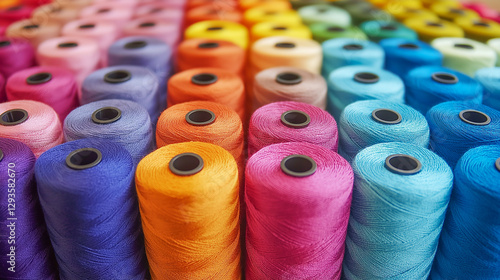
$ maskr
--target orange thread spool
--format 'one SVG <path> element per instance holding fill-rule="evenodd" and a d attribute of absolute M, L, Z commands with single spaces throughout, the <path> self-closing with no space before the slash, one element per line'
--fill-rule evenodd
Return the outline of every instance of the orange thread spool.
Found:
<path fill-rule="evenodd" d="M 224 8 L 218 9 L 213 6 L 215 5 L 202 5 L 204 6 L 197 7 L 192 9 L 187 12 L 185 17 L 186 23 L 186 27 L 197 22 L 209 20 L 221 20 L 240 23 L 242 22 L 242 15 L 240 11 L 230 8 Z"/>
<path fill-rule="evenodd" d="M 292 6 L 288 0 L 239 0 L 239 4 L 242 10 L 247 10 L 251 8 L 257 7 L 261 7 L 265 6 L 269 7 L 271 6 L 276 8 L 280 8 L 283 10 L 287 10 L 292 9 Z"/>
<path fill-rule="evenodd" d="M 186 142 L 165 146 L 146 156 L 138 165 L 136 175 L 136 185 L 145 239 L 146 251 L 153 279 L 241 279 L 241 264 L 239 205 L 239 188 L 237 164 L 231 154 L 222 148 L 213 144 L 197 142 Z"/>
<path fill-rule="evenodd" d="M 214 68 L 225 69 L 231 72 L 240 74 L 242 73 L 246 58 L 246 53 L 244 49 L 233 43 L 227 41 L 204 39 L 191 39 L 183 41 L 178 47 L 177 67 L 177 71 L 184 71 L 190 69 L 204 67 L 212 67 Z"/>
<path fill-rule="evenodd" d="M 242 79 L 236 74 L 223 69 L 211 68 L 195 68 L 178 73 L 171 77 L 168 83 L 168 97 L 167 99 L 168 107 L 181 103 L 199 100 L 216 102 L 223 104 L 236 111 L 243 121 L 245 117 L 245 91 Z"/>
<path fill-rule="evenodd" d="M 208 5 L 212 5 L 215 9 L 230 8 L 236 9 L 238 7 L 237 0 L 227 0 L 223 1 L 215 0 L 191 0 L 187 2 L 186 8 L 188 11 L 195 8 L 202 6 Z"/>

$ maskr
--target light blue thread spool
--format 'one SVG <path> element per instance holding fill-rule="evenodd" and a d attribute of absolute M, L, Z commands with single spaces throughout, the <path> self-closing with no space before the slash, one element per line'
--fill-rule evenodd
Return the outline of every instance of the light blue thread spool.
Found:
<path fill-rule="evenodd" d="M 500 111 L 500 67 L 495 67 L 493 68 L 484 68 L 477 71 L 475 77 L 476 80 L 481 83 L 484 89 L 483 100 L 483 104 Z"/>

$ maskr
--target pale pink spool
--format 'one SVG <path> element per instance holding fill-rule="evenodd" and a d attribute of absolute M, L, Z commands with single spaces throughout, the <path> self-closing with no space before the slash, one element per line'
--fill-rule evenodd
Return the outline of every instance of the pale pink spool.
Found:
<path fill-rule="evenodd" d="M 37 22 L 41 22 L 45 23 L 54 24 L 61 26 L 69 22 L 77 19 L 79 15 L 79 11 L 76 9 L 62 6 L 56 3 L 43 5 L 34 10 L 32 15 L 32 19 Z"/>
<path fill-rule="evenodd" d="M 104 3 L 106 4 L 110 4 L 121 7 L 126 7 L 133 8 L 137 6 L 139 1 L 137 0 L 93 0 L 93 3 L 96 4 L 100 4 Z"/>
<path fill-rule="evenodd" d="M 353 172 L 348 162 L 336 153 L 323 147 L 308 143 L 282 143 L 265 147 L 250 158 L 247 164 L 245 176 L 245 199 L 247 210 L 246 247 L 247 251 L 246 268 L 246 280 L 272 279 L 340 279 L 344 249 L 344 245 L 349 217 L 353 184 Z M 286 174 L 280 166 L 282 160 L 289 156 L 298 154 L 312 158 L 318 166 L 312 176 L 296 177 Z M 298 165 L 308 170 L 308 165 Z"/>
<path fill-rule="evenodd" d="M 32 100 L 42 102 L 52 107 L 58 115 L 60 120 L 63 121 L 69 113 L 79 105 L 78 100 L 78 87 L 76 81 L 72 72 L 63 68 L 48 66 L 40 66 L 26 69 L 15 73 L 8 79 L 5 90 L 9 101 L 20 100 Z M 50 80 L 47 76 L 46 73 L 50 74 Z"/>
<path fill-rule="evenodd" d="M 150 4 L 139 6 L 136 10 L 134 14 L 134 18 L 139 19 L 156 20 L 160 20 L 172 22 L 177 23 L 180 27 L 184 19 L 184 12 L 182 9 L 169 6 L 168 4 L 162 3 L 158 3 L 154 4 Z"/>
<path fill-rule="evenodd" d="M 21 109 L 26 111 L 29 117 L 23 122 L 16 125 L 8 126 L 0 124 L 0 137 L 13 139 L 24 143 L 29 146 L 37 158 L 44 152 L 53 147 L 63 143 L 63 138 L 62 126 L 57 114 L 50 106 L 40 102 L 28 100 L 20 100 L 18 101 L 14 101 L 2 103 L 0 105 L 0 114 L 3 114 L 7 111 L 14 109 Z"/>
<path fill-rule="evenodd" d="M 59 25 L 42 23 L 36 21 L 32 19 L 28 19 L 13 23 L 8 27 L 6 32 L 6 36 L 12 38 L 19 38 L 28 40 L 35 49 L 43 42 L 49 39 L 54 38 L 59 36 L 61 27 Z"/>
<path fill-rule="evenodd" d="M 266 105 L 258 109 L 251 117 L 249 125 L 248 142 L 248 156 L 250 157 L 262 148 L 273 144 L 287 142 L 305 142 L 315 144 L 336 152 L 338 148 L 338 135 L 337 124 L 333 117 L 327 112 L 315 106 L 304 103 L 289 101 L 277 102 Z M 281 116 L 288 111 L 299 111 L 305 113 L 310 118 L 310 122 L 304 127 L 299 125 L 295 127 L 287 126 L 287 123 L 281 121 Z M 304 121 L 299 119 L 294 121 Z M 293 113 L 289 116 L 294 116 Z"/>
<path fill-rule="evenodd" d="M 133 9 L 130 7 L 123 7 L 110 3 L 101 3 L 99 4 L 95 4 L 91 6 L 84 8 L 80 11 L 80 18 L 83 19 L 93 21 L 104 21 L 109 22 L 115 24 L 119 28 L 128 22 L 132 17 L 133 13 Z"/>
<path fill-rule="evenodd" d="M 158 20 L 137 19 L 130 22 L 124 27 L 123 31 L 123 37 L 138 36 L 147 36 L 156 38 L 164 42 L 172 48 L 176 47 L 179 41 L 179 28 L 177 24 L 170 22 Z"/>
<path fill-rule="evenodd" d="M 8 38 L 2 36 L 0 39 L 0 72 L 4 77 L 6 79 L 14 73 L 23 69 L 31 67 L 35 65 L 35 50 L 31 45 L 29 41 L 23 39 L 15 38 Z"/>
<path fill-rule="evenodd" d="M 58 37 L 46 41 L 41 44 L 37 50 L 37 57 L 38 61 L 41 66 L 56 66 L 67 69 L 73 72 L 79 85 L 80 85 L 86 77 L 96 69 L 100 60 L 100 52 L 98 44 L 92 39 L 76 37 Z M 66 44 L 76 44 L 76 47 L 60 47 Z"/>
<path fill-rule="evenodd" d="M 87 38 L 95 40 L 98 43 L 100 51 L 100 63 L 99 67 L 107 67 L 107 52 L 110 46 L 117 40 L 118 36 L 118 31 L 115 25 L 111 23 L 105 22 L 97 22 L 86 20 L 77 20 L 69 23 L 64 26 L 61 32 L 63 36 L 74 36 L 82 38 Z"/>

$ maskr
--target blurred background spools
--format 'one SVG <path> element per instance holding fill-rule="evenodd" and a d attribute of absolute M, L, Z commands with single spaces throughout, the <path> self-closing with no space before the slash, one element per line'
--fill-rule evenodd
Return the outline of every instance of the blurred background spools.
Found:
<path fill-rule="evenodd" d="M 214 68 L 195 68 L 174 74 L 168 82 L 168 107 L 177 104 L 189 101 L 203 100 L 204 101 L 211 101 L 223 104 L 236 111 L 243 121 L 245 118 L 245 90 L 243 82 L 238 75 L 227 70 Z"/>
<path fill-rule="evenodd" d="M 222 3 L 218 5 L 216 4 L 211 5 L 211 4 L 201 6 L 188 10 L 185 15 L 185 22 L 187 27 L 197 22 L 209 20 L 220 20 L 241 23 L 244 15 L 234 7 L 228 5 L 226 6 Z"/>
<path fill-rule="evenodd" d="M 325 111 L 315 106 L 303 103 L 291 101 L 271 103 L 260 108 L 253 113 L 249 123 L 248 144 L 248 156 L 250 157 L 262 148 L 276 143 L 293 142 L 306 142 L 322 146 L 328 149 L 337 152 L 338 140 L 337 124 L 331 115 Z"/>
<path fill-rule="evenodd" d="M 456 19 L 462 18 L 475 19 L 480 19 L 479 15 L 475 11 L 461 7 L 457 7 L 457 6 L 453 4 L 443 3 L 437 3 L 430 5 L 430 10 L 441 18 L 445 20 L 452 21 Z"/>
<path fill-rule="evenodd" d="M 30 18 L 34 8 L 26 5 L 19 5 L 17 6 L 12 6 L 4 8 L 0 8 L 0 24 L 4 25 L 2 24 L 8 25 L 17 21 Z"/>
<path fill-rule="evenodd" d="M 367 36 L 357 27 L 352 26 L 350 27 L 342 27 L 329 24 L 321 23 L 316 23 L 309 26 L 312 33 L 313 39 L 320 43 L 330 39 L 341 38 L 351 38 L 361 40 L 367 40 Z"/>
<path fill-rule="evenodd" d="M 37 101 L 23 100 L 0 103 L 0 137 L 12 139 L 19 141 L 29 146 L 33 153 L 38 157 L 47 150 L 62 143 L 63 139 L 62 126 L 57 114 L 51 107 L 43 103 Z"/>
<path fill-rule="evenodd" d="M 60 30 L 60 26 L 54 24 L 50 24 L 36 21 L 32 19 L 27 19 L 25 20 L 18 21 L 8 26 L 6 32 L 6 36 L 12 38 L 18 38 L 28 40 L 32 45 L 35 49 L 43 42 L 51 38 L 59 37 Z"/>
<path fill-rule="evenodd" d="M 250 35 L 252 43 L 258 40 L 266 37 L 281 36 L 299 38 L 307 39 L 311 39 L 312 35 L 310 29 L 306 26 L 302 24 L 288 24 L 269 22 L 262 22 L 254 25 L 251 29 Z"/>
<path fill-rule="evenodd" d="M 0 138 L 0 149 L 1 153 L 0 168 L 5 171 L 0 175 L 0 179 L 5 186 L 0 189 L 0 193 L 4 199 L 0 203 L 1 208 L 0 217 L 3 221 L 3 226 L 0 230 L 2 240 L 0 247 L 3 253 L 0 258 L 3 279 L 46 279 L 53 280 L 58 279 L 58 275 L 56 262 L 38 197 L 37 187 L 34 179 L 35 157 L 29 147 L 22 143 L 11 139 Z"/>
<path fill-rule="evenodd" d="M 500 37 L 500 24 L 494 21 L 483 19 L 479 20 L 477 19 L 459 18 L 455 20 L 455 23 L 463 29 L 467 38 L 481 42 L 486 43 L 488 40 Z"/>
<path fill-rule="evenodd" d="M 498 219 L 499 211 L 497 206 L 500 201 L 500 196 L 498 190 L 498 183 L 500 179 L 500 145 L 478 147 L 470 150 L 463 155 L 455 169 L 455 182 L 449 208 L 443 228 L 435 261 L 431 276 L 433 280 L 460 278 L 470 278 L 493 279 L 499 276 L 500 270 L 497 264 L 500 257 L 499 228 Z"/>
<path fill-rule="evenodd" d="M 248 44 L 248 33 L 247 28 L 241 24 L 227 21 L 212 20 L 210 21 L 204 21 L 196 23 L 188 27 L 185 31 L 184 35 L 185 39 L 199 38 L 208 39 L 224 40 L 227 41 L 232 42 L 245 49 L 247 48 Z"/>
<path fill-rule="evenodd" d="M 73 141 L 78 139 L 87 138 L 102 139 L 111 142 L 115 142 L 121 144 L 130 154 L 136 164 L 145 156 L 154 150 L 154 133 L 152 127 L 150 116 L 145 108 L 137 103 L 127 100 L 110 99 L 90 103 L 77 108 L 70 113 L 64 122 L 63 130 L 66 141 Z"/>
<path fill-rule="evenodd" d="M 79 18 L 92 21 L 103 21 L 108 22 L 114 24 L 119 28 L 125 24 L 132 18 L 133 12 L 132 8 L 121 5 L 117 5 L 112 3 L 101 2 L 84 8 L 80 11 Z"/>
<path fill-rule="evenodd" d="M 262 22 L 270 22 L 288 24 L 299 24 L 303 22 L 300 16 L 296 11 L 288 9 L 277 8 L 272 6 L 258 6 L 253 8 L 246 10 L 243 15 L 243 22 L 245 26 L 249 29 L 256 24 Z"/>
<path fill-rule="evenodd" d="M 353 180 L 352 170 L 347 161 L 333 151 L 323 147 L 308 143 L 281 143 L 265 147 L 250 158 L 246 170 L 245 200 L 247 207 L 247 221 L 246 244 L 247 251 L 246 270 L 246 279 L 340 279 L 345 237 L 349 213 Z"/>
<path fill-rule="evenodd" d="M 322 75 L 326 78 L 333 71 L 341 67 L 352 65 L 363 65 L 378 68 L 383 68 L 385 56 L 383 49 L 378 44 L 365 40 L 361 40 L 353 38 L 338 38 L 326 41 L 322 43 L 323 54 Z"/>
<path fill-rule="evenodd" d="M 52 107 L 57 113 L 62 122 L 69 112 L 78 106 L 78 86 L 72 72 L 62 68 L 50 66 L 41 66 L 39 67 L 34 67 L 19 71 L 12 75 L 8 80 L 6 87 L 7 100 L 11 101 L 18 100 L 32 100 L 42 102 Z"/>
<path fill-rule="evenodd" d="M 396 19 L 401 22 L 409 18 L 418 18 L 430 20 L 435 20 L 439 19 L 439 17 L 431 11 L 427 9 L 423 8 L 420 8 L 402 7 L 398 9 L 389 10 L 391 9 L 385 9 Z"/>
<path fill-rule="evenodd" d="M 392 19 L 392 16 L 388 13 L 375 7 L 371 4 L 366 2 L 358 1 L 360 2 L 343 1 L 348 4 L 342 8 L 346 10 L 351 16 L 352 24 L 357 26 L 367 21 L 378 20 L 388 21 Z M 338 3 L 333 3 L 336 4 Z"/>
<path fill-rule="evenodd" d="M 500 139 L 498 136 L 500 132 L 500 112 L 485 105 L 468 102 L 451 101 L 436 105 L 427 112 L 426 116 L 430 129 L 430 148 L 447 161 L 447 162 L 453 169 L 460 157 L 469 149 L 483 145 L 496 145 L 500 144 Z"/>
<path fill-rule="evenodd" d="M 99 45 L 92 39 L 76 37 L 58 37 L 44 41 L 38 48 L 36 56 L 38 61 L 41 66 L 55 66 L 67 69 L 73 72 L 78 83 L 81 84 L 85 78 L 97 68 L 100 60 L 100 52 Z"/>
<path fill-rule="evenodd" d="M 290 1 L 286 0 L 263 0 L 265 1 L 259 0 L 240 0 L 239 3 L 239 7 L 243 10 L 247 10 L 251 8 L 257 7 L 261 7 L 265 6 L 274 8 L 279 9 L 287 10 L 292 8 Z"/>
<path fill-rule="evenodd" d="M 475 79 L 482 85 L 484 90 L 483 95 L 483 104 L 488 106 L 499 111 L 500 111 L 500 70 L 499 66 L 494 68 L 484 68 L 477 71 L 475 75 Z"/>
<path fill-rule="evenodd" d="M 349 27 L 351 24 L 351 19 L 349 13 L 342 9 L 329 5 L 310 5 L 298 9 L 298 12 L 303 21 L 305 25 L 310 25 L 314 23 L 326 23 L 342 27 Z"/>
<path fill-rule="evenodd" d="M 441 66 L 443 61 L 443 56 L 440 52 L 429 45 L 421 41 L 395 38 L 389 38 L 391 39 L 386 39 L 379 42 L 380 46 L 384 49 L 385 55 L 385 69 L 392 72 L 400 77 L 404 79 L 408 72 L 420 66 L 430 65 Z"/>
<path fill-rule="evenodd" d="M 241 279 L 240 248 L 239 196 L 238 167 L 232 155 L 221 147 L 209 143 L 189 142 L 168 145 L 160 148 L 147 156 L 139 163 L 136 174 L 136 181 L 146 245 L 146 250 L 151 271 L 152 279 L 183 279 L 187 278 L 204 279 L 213 277 L 219 279 Z"/>
<path fill-rule="evenodd" d="M 378 68 L 367 66 L 345 66 L 337 69 L 330 73 L 327 80 L 328 86 L 328 110 L 337 120 L 343 109 L 349 104 L 360 100 L 377 99 L 398 103 L 404 103 L 404 98 L 405 90 L 403 82 L 399 77 L 392 73 Z"/>
<path fill-rule="evenodd" d="M 180 12 L 183 9 L 175 7 L 172 7 L 171 4 L 176 4 L 171 1 L 170 2 L 160 1 L 156 1 L 149 3 L 143 4 L 139 6 L 135 9 L 133 18 L 141 19 L 158 20 L 164 20 L 169 21 L 178 25 L 179 30 L 184 20 L 184 13 Z"/>
<path fill-rule="evenodd" d="M 464 37 L 464 31 L 460 27 L 453 23 L 447 21 L 441 20 L 429 20 L 423 19 L 416 17 L 418 18 L 410 18 L 404 21 L 404 24 L 408 27 L 414 30 L 418 35 L 420 40 L 429 43 L 433 40 L 437 38 L 446 37 Z"/>
<path fill-rule="evenodd" d="M 2 74 L 0 74 L 0 102 L 4 102 L 6 101 L 5 86 L 6 81 Z"/>
<path fill-rule="evenodd" d="M 44 23 L 49 23 L 58 25 L 62 26 L 71 21 L 78 19 L 79 12 L 75 9 L 64 7 L 57 3 L 57 2 L 40 6 L 33 11 L 32 18 L 36 21 Z"/>
<path fill-rule="evenodd" d="M 390 142 L 399 142 L 412 143 L 421 147 L 427 148 L 429 141 L 429 128 L 425 116 L 407 105 L 379 100 L 366 100 L 353 103 L 347 106 L 342 113 L 339 120 L 339 153 L 351 163 L 355 156 L 360 150 L 375 144 Z"/>
<path fill-rule="evenodd" d="M 440 38 L 432 41 L 432 46 L 438 50 L 443 54 L 443 66 L 459 71 L 472 77 L 476 71 L 482 68 L 492 67 L 495 66 L 497 59 L 497 55 L 493 49 L 482 43 L 472 40 L 464 38 Z"/>
<path fill-rule="evenodd" d="M 267 104 L 280 101 L 295 101 L 310 104 L 318 107 L 322 109 L 326 109 L 327 101 L 327 85 L 325 80 L 322 76 L 299 68 L 291 67 L 274 67 L 262 71 L 257 74 L 254 79 L 251 100 L 253 111 Z"/>
<path fill-rule="evenodd" d="M 159 98 L 158 93 L 158 80 L 154 73 L 150 70 L 144 67 L 128 65 L 119 65 L 100 69 L 94 72 L 86 78 L 82 85 L 81 105 L 100 100 L 111 99 L 120 99 L 134 101 L 143 106 L 149 113 L 152 121 L 155 122 L 161 112 L 158 107 Z"/>
<path fill-rule="evenodd" d="M 444 160 L 425 148 L 407 143 L 392 142 L 377 144 L 363 150 L 356 156 L 353 166 L 355 177 L 350 218 L 346 241 L 346 249 L 343 268 L 345 279 L 371 279 L 379 277 L 383 279 L 397 278 L 402 279 L 426 279 L 429 274 L 437 247 L 439 236 L 444 220 L 453 184 L 453 173 Z"/>
<path fill-rule="evenodd" d="M 447 68 L 439 66 L 422 66 L 411 70 L 405 78 L 406 92 L 406 103 L 424 114 L 433 106 L 442 102 L 455 100 L 464 101 L 470 101 L 474 103 L 482 103 L 483 88 L 477 81 L 460 72 Z"/>
<path fill-rule="evenodd" d="M 61 279 L 145 279 L 147 272 L 147 264 L 144 248 L 140 219 L 134 185 L 134 165 L 130 154 L 118 144 L 94 139 L 82 139 L 60 145 L 44 153 L 36 162 L 35 172 L 40 200 L 59 267 Z"/>
<path fill-rule="evenodd" d="M 246 58 L 246 54 L 244 49 L 233 43 L 221 40 L 199 39 L 190 39 L 182 41 L 178 48 L 177 65 L 177 69 L 179 72 L 193 68 L 208 67 L 225 69 L 234 73 L 242 74 L 244 67 Z"/>
<path fill-rule="evenodd" d="M 174 48 L 177 46 L 179 39 L 179 27 L 174 23 L 163 20 L 138 19 L 127 22 L 123 28 L 122 32 L 124 37 L 138 36 L 142 36 L 153 37 L 161 40 L 165 43 L 172 48 Z"/>
<path fill-rule="evenodd" d="M 35 65 L 35 56 L 34 49 L 27 40 L 23 39 L 2 37 L 0 39 L 0 59 L 3 63 L 0 63 L 0 72 L 4 77 L 6 79 L 14 73 L 21 70 L 28 68 Z"/>
<path fill-rule="evenodd" d="M 361 29 L 367 36 L 371 41 L 378 42 L 383 39 L 392 38 L 400 38 L 404 39 L 415 40 L 419 38 L 416 32 L 402 24 L 392 21 L 386 21 L 376 20 L 372 21 L 363 22 L 360 27 Z"/>
<path fill-rule="evenodd" d="M 496 39 L 492 39 L 487 42 L 487 45 L 495 51 L 497 55 L 497 59 L 496 66 L 500 66 L 500 38 L 494 38 Z"/>

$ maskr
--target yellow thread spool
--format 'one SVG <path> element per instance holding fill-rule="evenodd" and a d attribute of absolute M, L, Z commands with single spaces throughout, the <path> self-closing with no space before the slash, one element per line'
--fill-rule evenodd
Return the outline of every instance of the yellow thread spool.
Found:
<path fill-rule="evenodd" d="M 460 27 L 453 23 L 447 21 L 441 20 L 429 20 L 423 19 L 416 17 L 418 18 L 410 18 L 404 21 L 404 24 L 418 33 L 420 40 L 430 43 L 434 39 L 442 37 L 464 37 L 464 31 Z"/>
<path fill-rule="evenodd" d="M 194 24 L 188 27 L 185 31 L 185 38 L 188 39 L 196 38 L 209 39 L 220 40 L 232 42 L 241 47 L 246 49 L 248 45 L 248 32 L 245 26 L 237 23 L 225 21 L 203 21 Z"/>
<path fill-rule="evenodd" d="M 463 29 L 466 37 L 471 39 L 485 43 L 491 39 L 500 38 L 500 24 L 494 21 L 485 19 L 477 19 L 459 18 L 455 20 L 455 23 Z"/>

